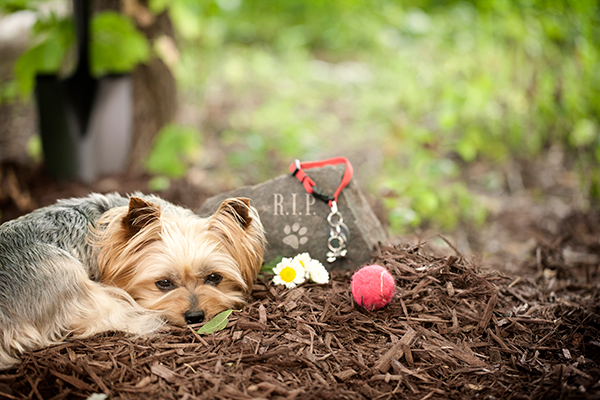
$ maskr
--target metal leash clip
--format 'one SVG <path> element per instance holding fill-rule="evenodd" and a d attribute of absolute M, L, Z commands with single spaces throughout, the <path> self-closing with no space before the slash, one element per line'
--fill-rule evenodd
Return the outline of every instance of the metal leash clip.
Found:
<path fill-rule="evenodd" d="M 330 251 L 326 253 L 328 263 L 334 263 L 338 257 L 345 257 L 347 253 L 346 245 L 349 239 L 349 229 L 343 222 L 343 218 L 337 207 L 337 203 L 332 200 L 331 207 L 331 211 L 327 218 L 327 220 L 330 226 L 328 242 L 328 247 Z"/>

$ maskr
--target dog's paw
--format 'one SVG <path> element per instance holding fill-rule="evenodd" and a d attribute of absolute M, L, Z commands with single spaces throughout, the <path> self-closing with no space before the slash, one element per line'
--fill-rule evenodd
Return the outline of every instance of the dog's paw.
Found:
<path fill-rule="evenodd" d="M 283 243 L 290 246 L 296 251 L 300 245 L 303 245 L 308 242 L 308 238 L 305 236 L 308 230 L 306 227 L 300 227 L 300 224 L 297 222 L 292 225 L 293 226 L 287 225 L 284 228 L 284 232 L 286 236 L 283 239 Z"/>

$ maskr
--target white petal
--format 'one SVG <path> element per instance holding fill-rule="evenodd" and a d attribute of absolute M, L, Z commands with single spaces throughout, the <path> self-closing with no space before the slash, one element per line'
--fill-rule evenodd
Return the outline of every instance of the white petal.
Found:
<path fill-rule="evenodd" d="M 307 267 L 308 272 L 310 277 L 310 280 L 316 283 L 324 284 L 329 282 L 329 274 L 326 268 L 317 260 L 312 260 Z"/>
<path fill-rule="evenodd" d="M 286 282 L 282 280 L 280 276 L 279 275 L 275 275 L 272 280 L 275 285 L 282 285 L 286 284 Z"/>

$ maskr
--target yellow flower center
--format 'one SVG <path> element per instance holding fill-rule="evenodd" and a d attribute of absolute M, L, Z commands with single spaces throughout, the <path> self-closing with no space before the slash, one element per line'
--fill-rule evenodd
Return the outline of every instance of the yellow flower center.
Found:
<path fill-rule="evenodd" d="M 293 268 L 289 267 L 285 267 L 280 273 L 280 276 L 283 281 L 288 282 L 288 283 L 293 281 L 294 280 L 296 276 L 296 272 Z"/>

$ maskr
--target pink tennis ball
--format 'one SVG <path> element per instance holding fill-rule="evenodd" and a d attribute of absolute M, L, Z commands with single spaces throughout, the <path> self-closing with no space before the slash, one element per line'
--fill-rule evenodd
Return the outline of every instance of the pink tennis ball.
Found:
<path fill-rule="evenodd" d="M 354 300 L 361 306 L 370 311 L 382 308 L 390 302 L 395 293 L 395 280 L 388 270 L 381 266 L 377 265 L 369 265 L 360 269 L 353 274 L 351 281 L 351 289 Z"/>

